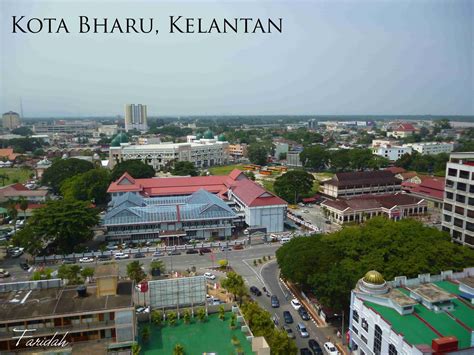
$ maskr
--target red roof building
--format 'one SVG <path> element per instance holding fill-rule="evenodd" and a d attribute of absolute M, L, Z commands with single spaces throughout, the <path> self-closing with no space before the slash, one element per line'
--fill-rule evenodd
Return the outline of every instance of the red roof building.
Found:
<path fill-rule="evenodd" d="M 441 208 L 443 203 L 444 194 L 445 188 L 445 179 L 438 177 L 427 177 L 421 176 L 421 183 L 405 182 L 402 183 L 402 189 L 406 192 L 425 199 L 429 202 L 430 206 L 436 208 Z"/>
<path fill-rule="evenodd" d="M 241 211 L 248 209 L 245 215 L 246 223 L 250 226 L 267 226 L 267 232 L 278 232 L 283 230 L 283 226 L 287 204 L 284 200 L 267 191 L 260 185 L 248 179 L 242 171 L 234 169 L 228 176 L 204 176 L 134 179 L 127 173 L 123 174 L 120 178 L 109 186 L 108 191 L 114 199 L 129 191 L 148 197 L 191 195 L 201 189 L 215 194 L 221 198 L 237 205 L 237 209 Z"/>

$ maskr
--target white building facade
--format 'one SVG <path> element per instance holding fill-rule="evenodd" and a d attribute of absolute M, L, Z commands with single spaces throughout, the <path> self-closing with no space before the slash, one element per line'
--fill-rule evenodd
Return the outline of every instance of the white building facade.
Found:
<path fill-rule="evenodd" d="M 437 142 L 425 142 L 421 143 L 406 144 L 402 147 L 409 147 L 413 150 L 423 155 L 434 155 L 442 153 L 450 153 L 453 151 L 454 147 L 453 143 Z"/>
<path fill-rule="evenodd" d="M 373 148 L 372 149 L 372 153 L 379 156 L 389 159 L 391 161 L 395 161 L 399 159 L 405 154 L 411 154 L 412 152 L 412 147 L 400 146 L 384 145 L 380 145 Z"/>

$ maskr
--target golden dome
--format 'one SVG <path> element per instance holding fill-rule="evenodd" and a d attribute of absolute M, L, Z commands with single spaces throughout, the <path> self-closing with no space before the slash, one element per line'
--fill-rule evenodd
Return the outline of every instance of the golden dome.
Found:
<path fill-rule="evenodd" d="M 372 271 L 368 271 L 363 278 L 364 281 L 368 283 L 376 285 L 380 285 L 385 283 L 385 281 L 383 277 L 380 273 L 375 270 L 370 270 Z"/>

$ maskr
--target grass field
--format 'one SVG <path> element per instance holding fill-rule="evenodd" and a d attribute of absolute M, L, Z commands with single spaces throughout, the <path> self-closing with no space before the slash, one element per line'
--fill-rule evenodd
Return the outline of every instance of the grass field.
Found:
<path fill-rule="evenodd" d="M 232 170 L 237 169 L 243 170 L 243 164 L 233 164 L 235 165 L 217 166 L 208 168 L 208 171 L 213 175 L 228 175 Z"/>
<path fill-rule="evenodd" d="M 246 340 L 245 336 L 238 327 L 235 329 L 230 329 L 230 312 L 226 312 L 224 321 L 220 320 L 217 313 L 210 315 L 205 322 L 201 323 L 196 320 L 192 320 L 190 324 L 185 324 L 180 320 L 173 326 L 168 325 L 160 327 L 150 325 L 150 337 L 148 341 L 140 340 L 140 345 L 142 350 L 142 354 L 150 355 L 159 354 L 173 354 L 173 349 L 176 344 L 181 344 L 184 348 L 185 354 L 202 354 L 206 353 L 227 354 L 236 354 L 237 346 L 230 343 L 234 335 L 239 341 L 241 349 L 244 354 L 253 354 L 250 342 Z"/>
<path fill-rule="evenodd" d="M 8 176 L 8 179 L 5 179 L 5 184 L 3 184 L 3 179 L 0 178 L 0 186 L 3 186 L 11 184 L 18 182 L 20 183 L 24 183 L 28 180 L 30 179 L 30 175 L 35 172 L 32 170 L 25 169 L 19 168 L 0 168 L 0 176 L 4 175 Z"/>

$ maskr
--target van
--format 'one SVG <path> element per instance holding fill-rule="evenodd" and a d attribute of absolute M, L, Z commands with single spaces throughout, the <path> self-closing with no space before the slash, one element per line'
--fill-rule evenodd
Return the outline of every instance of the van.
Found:
<path fill-rule="evenodd" d="M 292 239 L 288 237 L 284 237 L 280 239 L 280 243 L 283 244 L 284 244 L 290 241 Z"/>

